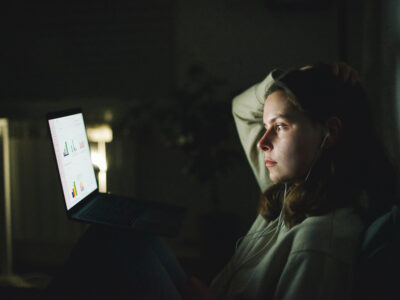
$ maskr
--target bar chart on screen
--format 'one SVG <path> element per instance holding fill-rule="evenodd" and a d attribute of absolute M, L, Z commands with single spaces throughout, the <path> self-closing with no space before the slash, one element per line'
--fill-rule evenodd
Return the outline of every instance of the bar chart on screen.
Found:
<path fill-rule="evenodd" d="M 62 117 L 49 124 L 54 138 L 54 144 L 56 152 L 57 160 L 60 170 L 62 184 L 66 201 L 66 205 L 68 209 L 72 207 L 97 188 L 95 173 L 93 167 L 86 133 L 82 114 L 77 114 L 66 117 Z"/>

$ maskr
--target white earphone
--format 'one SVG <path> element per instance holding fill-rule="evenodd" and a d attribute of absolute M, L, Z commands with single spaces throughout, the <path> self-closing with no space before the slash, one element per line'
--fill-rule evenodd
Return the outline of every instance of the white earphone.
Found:
<path fill-rule="evenodd" d="M 330 135 L 330 133 L 327 129 L 326 132 L 321 144 L 320 148 L 321 150 L 323 146 L 324 146 L 327 139 Z"/>
<path fill-rule="evenodd" d="M 319 156 L 322 149 L 325 144 L 327 139 L 330 135 L 330 133 L 327 129 L 324 137 L 322 141 L 319 149 L 317 154 L 312 163 L 310 168 L 309 169 L 305 178 L 305 181 L 307 181 L 311 172 L 312 168 L 317 160 L 318 156 Z"/>

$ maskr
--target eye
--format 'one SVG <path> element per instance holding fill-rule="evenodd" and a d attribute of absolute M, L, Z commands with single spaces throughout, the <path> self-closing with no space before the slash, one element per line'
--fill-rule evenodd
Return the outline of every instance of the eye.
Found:
<path fill-rule="evenodd" d="M 279 130 L 285 129 L 286 126 L 283 124 L 276 124 L 275 127 L 276 131 L 281 131 Z"/>

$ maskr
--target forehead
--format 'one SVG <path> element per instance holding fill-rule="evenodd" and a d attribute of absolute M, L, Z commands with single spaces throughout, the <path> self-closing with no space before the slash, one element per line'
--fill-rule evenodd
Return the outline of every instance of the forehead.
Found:
<path fill-rule="evenodd" d="M 276 91 L 269 95 L 266 99 L 264 106 L 264 112 L 263 117 L 265 122 L 273 118 L 279 117 L 281 115 L 289 116 L 294 117 L 300 113 L 296 108 L 293 103 L 289 100 L 284 92 L 280 91 Z"/>

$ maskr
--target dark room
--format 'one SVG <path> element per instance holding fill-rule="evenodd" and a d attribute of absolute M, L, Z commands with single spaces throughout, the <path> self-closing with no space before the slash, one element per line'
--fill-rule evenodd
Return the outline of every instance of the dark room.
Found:
<path fill-rule="evenodd" d="M 10 0 L 2 3 L 1 20 L 0 164 L 0 299 L 279 299 L 283 300 L 322 299 L 400 299 L 400 195 L 398 187 L 400 183 L 400 2 L 367 0 L 254 0 L 49 1 Z"/>

